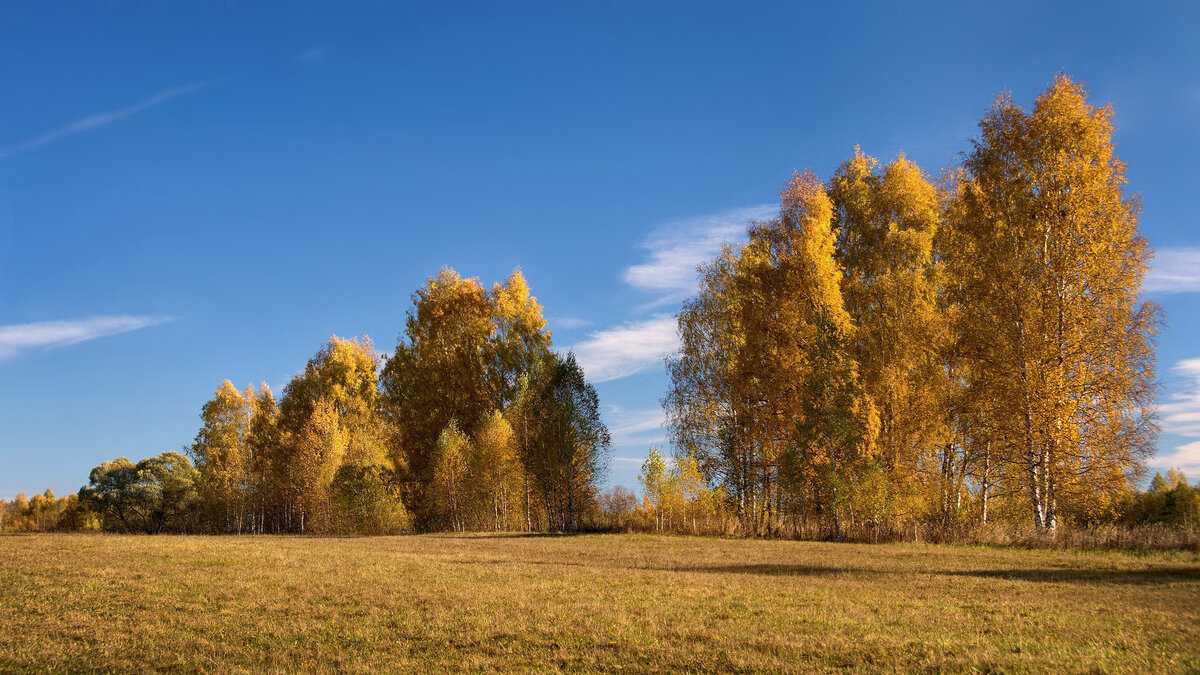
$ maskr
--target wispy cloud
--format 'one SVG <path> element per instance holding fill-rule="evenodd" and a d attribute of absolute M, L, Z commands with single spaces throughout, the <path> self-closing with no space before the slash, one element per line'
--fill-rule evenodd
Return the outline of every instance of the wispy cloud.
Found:
<path fill-rule="evenodd" d="M 614 327 L 592 332 L 586 340 L 575 345 L 573 349 L 578 361 L 591 381 L 600 382 L 622 378 L 642 371 L 661 362 L 663 356 L 677 349 L 676 322 L 672 316 L 660 314 L 646 320 L 630 322 Z"/>
<path fill-rule="evenodd" d="M 1148 292 L 1167 293 L 1181 293 L 1200 292 L 1200 248 L 1178 247 L 1167 247 L 1158 249 L 1144 283 L 1144 290 Z"/>
<path fill-rule="evenodd" d="M 697 287 L 697 266 L 713 258 L 724 243 L 742 240 L 749 222 L 773 217 L 778 207 L 771 205 L 760 205 L 728 210 L 713 214 L 670 222 L 656 228 L 641 244 L 647 253 L 645 261 L 625 269 L 622 280 L 635 289 L 658 296 L 634 310 L 635 314 L 678 303 L 694 293 Z M 617 379 L 645 371 L 660 363 L 663 357 L 678 348 L 675 317 L 660 312 L 648 319 L 631 320 L 619 325 L 591 332 L 585 340 L 575 345 L 573 350 L 591 380 L 600 382 Z"/>
<path fill-rule="evenodd" d="M 588 319 L 576 317 L 547 317 L 546 321 L 551 328 L 567 330 L 586 328 L 591 326 L 595 323 Z"/>
<path fill-rule="evenodd" d="M 634 446 L 639 446 L 645 449 L 651 446 L 663 443 L 666 439 L 666 432 L 664 428 L 666 417 L 664 412 L 660 407 L 631 410 L 612 403 L 608 408 L 606 415 L 610 423 L 610 430 L 613 446 L 618 448 Z"/>
<path fill-rule="evenodd" d="M 197 82 L 166 89 L 124 108 L 112 111 L 96 113 L 82 118 L 52 131 L 0 149 L 0 158 L 22 152 L 78 134 L 97 129 L 120 121 L 175 99 L 194 93 L 207 86 L 207 82 Z"/>
<path fill-rule="evenodd" d="M 624 281 L 635 288 L 660 294 L 659 298 L 649 304 L 656 306 L 679 301 L 694 293 L 697 286 L 697 266 L 713 258 L 724 243 L 741 240 L 750 221 L 767 219 L 774 216 L 779 207 L 768 204 L 741 208 L 668 223 L 656 228 L 642 244 L 648 253 L 646 261 L 628 268 L 623 275 Z"/>
<path fill-rule="evenodd" d="M 619 457 L 615 456 L 611 458 L 612 462 L 622 464 L 630 464 L 640 466 L 646 461 L 646 457 Z"/>
<path fill-rule="evenodd" d="M 1152 467 L 1166 468 L 1179 466 L 1194 477 L 1200 473 L 1200 358 L 1180 360 L 1170 371 L 1183 377 L 1185 381 L 1181 390 L 1171 395 L 1169 403 L 1161 404 L 1158 408 L 1164 432 L 1190 439 L 1198 439 L 1176 447 L 1172 450 L 1158 455 L 1149 462 Z"/>
<path fill-rule="evenodd" d="M 1157 455 L 1151 463 L 1151 467 L 1160 469 L 1179 468 L 1189 477 L 1189 482 L 1194 482 L 1200 472 L 1200 441 L 1194 441 L 1178 446 L 1168 453 Z"/>
<path fill-rule="evenodd" d="M 136 316 L 98 316 L 84 319 L 40 322 L 0 326 L 0 358 L 9 358 L 31 349 L 65 346 L 99 338 L 133 331 L 171 321 L 170 317 Z"/>

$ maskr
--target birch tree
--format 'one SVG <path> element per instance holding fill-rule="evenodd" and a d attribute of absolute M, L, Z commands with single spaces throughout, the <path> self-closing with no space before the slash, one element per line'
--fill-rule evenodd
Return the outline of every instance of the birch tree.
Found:
<path fill-rule="evenodd" d="M 1064 511 L 1085 519 L 1103 509 L 1139 474 L 1155 440 L 1153 339 L 1157 328 L 1157 308 L 1138 297 L 1151 253 L 1138 231 L 1138 201 L 1125 194 L 1125 165 L 1113 152 L 1111 107 L 1091 107 L 1081 86 L 1063 74 L 1037 99 L 1031 112 L 1019 108 L 1008 95 L 1000 96 L 980 125 L 981 134 L 965 165 L 967 176 L 958 187 L 957 237 L 950 277 L 965 309 L 957 326 L 962 350 L 982 371 L 999 423 L 1013 433 L 1004 439 L 1003 458 L 1017 469 L 1035 527 L 1053 533 Z"/>

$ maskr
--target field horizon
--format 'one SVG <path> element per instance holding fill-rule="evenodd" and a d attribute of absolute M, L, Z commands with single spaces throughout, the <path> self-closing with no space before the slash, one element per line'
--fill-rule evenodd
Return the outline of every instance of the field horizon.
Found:
<path fill-rule="evenodd" d="M 724 672 L 923 669 L 996 671 L 1193 671 L 1200 668 L 1200 555 L 1184 552 L 1140 554 L 916 544 L 860 544 L 636 534 L 530 535 L 430 534 L 383 537 L 163 536 L 96 534 L 34 534 L 0 536 L 0 669 L 7 672 L 176 670 L 188 672 L 443 670 L 591 670 Z"/>

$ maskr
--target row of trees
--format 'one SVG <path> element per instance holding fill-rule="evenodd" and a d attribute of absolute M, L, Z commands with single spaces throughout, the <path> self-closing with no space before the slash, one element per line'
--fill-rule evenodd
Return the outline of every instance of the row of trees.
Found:
<path fill-rule="evenodd" d="M 0 500 L 0 532 L 42 532 L 99 530 L 106 518 L 110 528 L 139 531 L 198 531 L 203 524 L 198 519 L 199 494 L 195 487 L 197 475 L 185 456 L 166 452 L 150 463 L 177 475 L 169 483 L 186 488 L 172 490 L 153 487 L 163 479 L 161 471 L 127 472 L 125 462 L 108 463 L 97 469 L 110 477 L 95 481 L 84 499 L 75 494 L 57 498 L 50 489 L 31 498 L 20 492 L 13 501 Z M 722 488 L 708 488 L 694 457 L 677 456 L 668 460 L 656 449 L 652 449 L 639 476 L 642 496 L 619 484 L 597 494 L 596 512 L 588 514 L 588 527 L 610 530 L 668 531 L 695 534 L 735 534 L 741 530 L 737 515 Z M 1130 527 L 1165 525 L 1191 527 L 1200 526 L 1200 490 L 1190 484 L 1180 469 L 1170 469 L 1165 477 L 1157 473 L 1146 491 L 1131 490 L 1122 502 L 1119 524 Z M 474 497 L 483 500 L 486 508 L 467 513 L 477 513 L 474 529 L 500 529 L 505 513 L 509 517 L 509 529 L 520 529 L 521 523 L 512 523 L 511 511 L 506 511 L 503 492 Z M 381 495 L 360 494 L 359 504 L 371 505 L 385 500 Z M 496 520 L 489 522 L 486 505 L 488 497 Z"/>
<path fill-rule="evenodd" d="M 622 486 L 613 486 L 599 495 L 599 518 L 594 525 L 607 530 L 732 535 L 744 532 L 734 503 L 729 500 L 722 488 L 707 488 L 694 457 L 676 455 L 668 460 L 655 448 L 643 464 L 639 478 L 641 496 Z M 1182 471 L 1176 468 L 1155 476 L 1147 490 L 1131 488 L 1122 495 L 1112 513 L 1116 516 L 1101 529 L 1117 535 L 1116 539 L 1100 537 L 1076 540 L 1076 545 L 1160 548 L 1195 547 L 1195 528 L 1200 525 L 1200 489 L 1190 483 Z M 926 522 L 914 531 L 887 531 L 868 523 L 846 534 L 857 540 L 875 541 L 911 537 L 941 541 L 968 541 L 980 543 L 1030 542 L 1021 535 L 1029 529 L 1009 518 L 990 527 L 965 527 L 946 529 L 938 521 Z M 804 523 L 794 522 L 795 529 L 779 531 L 783 535 L 797 537 L 824 537 L 831 531 L 818 528 L 802 529 Z M 1174 531 L 1177 536 L 1155 541 L 1164 532 L 1158 527 Z"/>
<path fill-rule="evenodd" d="M 677 447 L 696 459 L 707 482 L 726 490 L 746 531 L 763 533 L 812 522 L 840 534 L 846 522 L 899 529 L 917 521 L 959 522 L 1017 518 L 1051 532 L 1063 518 L 1084 522 L 1111 519 L 1155 441 L 1153 345 L 1158 310 L 1138 297 L 1151 252 L 1137 230 L 1138 202 L 1125 194 L 1125 165 L 1113 154 L 1111 108 L 1093 108 L 1080 85 L 1061 75 L 1027 112 L 1002 95 L 980 123 L 981 134 L 963 164 L 936 182 L 903 155 L 885 166 L 858 150 L 824 183 L 811 173 L 797 175 L 783 188 L 779 217 L 750 227 L 746 245 L 727 247 L 700 271 L 700 289 L 677 317 L 682 350 L 667 362 L 672 384 L 663 402 Z"/>
<path fill-rule="evenodd" d="M 966 161 L 935 180 L 902 155 L 885 165 L 856 149 L 826 183 L 805 172 L 785 184 L 778 218 L 750 225 L 745 245 L 729 246 L 700 269 L 700 287 L 677 316 L 681 349 L 666 360 L 671 383 L 663 402 L 677 453 L 670 462 L 654 449 L 641 471 L 642 498 L 623 488 L 597 495 L 609 441 L 594 391 L 573 357 L 554 354 L 542 312 L 519 271 L 490 289 L 447 268 L 416 291 L 403 335 L 391 357 L 382 358 L 367 339 L 332 339 L 276 399 L 266 386 L 239 391 L 227 380 L 202 410 L 203 427 L 184 457 L 172 452 L 134 464 L 124 459 L 98 466 L 78 500 L 112 528 L 228 532 L 393 532 L 405 529 L 576 530 L 586 523 L 649 523 L 653 529 L 841 536 L 847 527 L 897 532 L 918 524 L 952 526 L 1002 520 L 1053 532 L 1061 522 L 1188 520 L 1191 488 L 1179 480 L 1136 497 L 1132 489 L 1156 440 L 1154 354 L 1158 309 L 1139 295 L 1151 253 L 1137 229 L 1137 198 L 1125 194 L 1125 166 L 1113 153 L 1111 109 L 1090 106 L 1082 86 L 1060 75 L 1028 111 L 1002 95 L 984 118 Z"/>
<path fill-rule="evenodd" d="M 240 390 L 225 380 L 201 411 L 202 427 L 184 456 L 172 452 L 134 464 L 122 458 L 97 467 L 79 497 L 101 514 L 106 528 L 155 532 L 167 529 L 226 533 L 313 532 L 391 533 L 405 530 L 466 529 L 575 531 L 596 511 L 596 484 L 603 478 L 610 435 L 600 419 L 598 398 L 573 356 L 554 353 L 541 309 L 519 270 L 491 290 L 446 268 L 415 292 L 404 335 L 390 358 L 376 353 L 370 340 L 332 338 L 276 398 L 267 385 Z"/>
<path fill-rule="evenodd" d="M 78 496 L 73 494 L 57 498 L 52 491 L 48 489 L 43 493 L 37 494 L 31 499 L 24 493 L 18 493 L 12 501 L 0 499 L 0 532 L 36 532 L 73 531 L 97 529 L 99 525 L 98 519 L 90 509 L 80 503 Z"/>

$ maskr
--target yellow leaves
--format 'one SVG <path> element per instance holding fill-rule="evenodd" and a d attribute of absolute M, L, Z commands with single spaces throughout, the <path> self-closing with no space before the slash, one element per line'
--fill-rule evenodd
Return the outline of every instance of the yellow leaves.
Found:
<path fill-rule="evenodd" d="M 1153 319 L 1154 309 L 1140 304 L 1137 297 L 1148 258 L 1144 240 L 1138 235 L 1136 206 L 1123 193 L 1124 165 L 1112 155 L 1111 109 L 1090 107 L 1083 87 L 1061 75 L 1027 113 L 1007 100 L 1001 101 L 980 124 L 983 137 L 966 162 L 968 176 L 958 204 L 952 210 L 954 236 L 946 251 L 949 288 L 965 309 L 955 317 L 960 350 L 973 358 L 980 397 L 987 401 L 991 427 L 1003 433 L 1005 458 L 1031 477 L 1025 486 L 1034 494 L 1037 526 L 1053 526 L 1057 499 L 1082 514 L 1104 508 L 1105 496 L 1125 488 L 1124 471 L 1136 469 L 1153 436 L 1144 413 L 1153 398 Z"/>
<path fill-rule="evenodd" d="M 335 405 L 331 400 L 321 398 L 315 403 L 312 413 L 295 440 L 297 451 L 300 461 L 310 473 L 302 479 L 313 488 L 326 488 L 330 485 L 337 470 L 342 465 L 342 461 L 350 442 L 350 434 L 343 426 Z"/>
<path fill-rule="evenodd" d="M 475 444 L 479 449 L 478 455 L 482 464 L 493 466 L 501 465 L 515 460 L 516 450 L 514 443 L 514 432 L 510 423 L 500 411 L 495 410 L 484 417 L 477 426 L 474 436 Z"/>
<path fill-rule="evenodd" d="M 397 433 L 397 445 L 414 477 L 425 478 L 430 466 L 430 455 L 440 433 L 455 419 L 468 430 L 489 411 L 506 406 L 516 396 L 522 374 L 533 374 L 541 367 L 550 351 L 550 335 L 540 307 L 521 271 L 515 269 L 503 284 L 495 284 L 489 294 L 476 278 L 465 279 L 447 267 L 413 294 L 414 306 L 409 314 L 405 335 L 385 367 L 383 386 L 386 398 L 383 406 Z"/>
<path fill-rule="evenodd" d="M 867 446 L 864 452 L 889 468 L 888 478 L 904 489 L 911 489 L 912 474 L 937 443 L 947 420 L 941 400 L 924 392 L 944 393 L 948 387 L 937 363 L 944 340 L 942 314 L 937 304 L 936 271 L 932 248 L 940 225 L 943 196 L 916 165 L 901 155 L 883 168 L 856 148 L 854 156 L 843 163 L 832 181 L 831 193 L 839 219 L 836 226 L 839 237 L 837 255 L 846 267 L 842 285 L 848 312 L 855 322 L 854 354 L 866 399 L 860 409 Z"/>
<path fill-rule="evenodd" d="M 545 330 L 546 324 L 536 297 L 531 296 L 529 287 L 520 269 L 514 269 L 504 284 L 494 284 L 491 293 L 493 318 L 501 325 L 499 329 L 502 333 L 508 324 L 518 325 L 525 331 L 539 333 L 545 331 L 545 335 L 548 340 L 551 334 Z"/>

